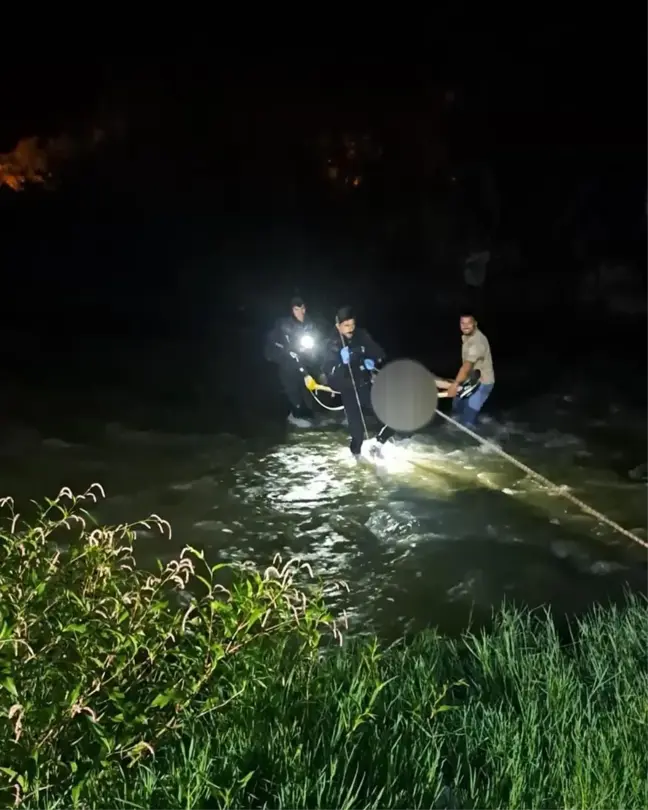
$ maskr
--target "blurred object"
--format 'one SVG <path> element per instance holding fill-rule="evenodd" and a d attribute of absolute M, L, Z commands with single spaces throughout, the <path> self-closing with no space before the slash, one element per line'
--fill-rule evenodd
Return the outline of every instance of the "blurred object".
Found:
<path fill-rule="evenodd" d="M 0 153 L 0 189 L 4 184 L 15 191 L 22 191 L 27 184 L 44 184 L 47 188 L 61 165 L 85 153 L 91 152 L 107 140 L 106 129 L 94 125 L 85 136 L 76 138 L 63 134 L 48 139 L 32 136 L 20 139 L 13 150 L 7 153 Z"/>
<path fill-rule="evenodd" d="M 486 250 L 478 252 L 472 253 L 466 258 L 464 264 L 464 279 L 466 284 L 473 287 L 482 287 L 485 282 L 488 263 L 491 257 L 490 251 Z"/>
<path fill-rule="evenodd" d="M 7 185 L 15 191 L 23 190 L 25 183 L 44 183 L 49 176 L 47 155 L 44 149 L 39 146 L 38 139 L 35 135 L 34 137 L 20 139 L 12 152 L 0 154 L 0 186 Z"/>
<path fill-rule="evenodd" d="M 324 165 L 326 179 L 333 187 L 341 189 L 358 188 L 363 182 L 363 173 L 380 161 L 383 152 L 382 147 L 370 133 L 356 134 L 343 133 L 333 134 L 327 133 L 319 138 L 317 148 L 318 159 L 322 161 Z"/>
<path fill-rule="evenodd" d="M 646 313 L 646 298 L 644 284 L 640 268 L 633 263 L 613 260 L 600 262 L 585 272 L 581 278 L 579 297 L 581 304 L 588 308 L 596 308 L 609 315 L 641 315 Z"/>

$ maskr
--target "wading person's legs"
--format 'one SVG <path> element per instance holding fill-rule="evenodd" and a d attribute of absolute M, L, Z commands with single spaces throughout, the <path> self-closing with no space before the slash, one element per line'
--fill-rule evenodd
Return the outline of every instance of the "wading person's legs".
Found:
<path fill-rule="evenodd" d="M 466 407 L 467 400 L 466 399 L 455 396 L 452 402 L 452 408 L 451 412 L 452 418 L 462 424 L 463 415 Z"/>
<path fill-rule="evenodd" d="M 366 384 L 358 388 L 358 393 L 363 411 L 372 415 L 373 419 L 378 422 L 379 431 L 376 435 L 376 439 L 378 443 L 383 444 L 390 438 L 395 435 L 395 431 L 391 428 L 382 424 L 376 415 L 371 400 L 371 385 Z"/>
<path fill-rule="evenodd" d="M 365 432 L 362 414 L 357 402 L 356 395 L 353 389 L 349 388 L 342 391 L 342 399 L 348 424 L 347 428 L 351 439 L 350 445 L 350 449 L 353 455 L 357 456 L 361 453 L 362 444 L 365 438 Z"/>
<path fill-rule="evenodd" d="M 290 403 L 292 418 L 309 420 L 312 416 L 304 401 L 304 392 L 305 388 L 302 374 L 296 366 L 287 364 L 279 366 L 279 376 L 281 385 L 284 392 Z"/>
<path fill-rule="evenodd" d="M 458 421 L 467 427 L 472 428 L 476 426 L 477 422 L 477 418 L 483 406 L 493 390 L 494 384 L 482 384 L 472 395 L 464 400 L 465 404 L 461 417 Z"/>

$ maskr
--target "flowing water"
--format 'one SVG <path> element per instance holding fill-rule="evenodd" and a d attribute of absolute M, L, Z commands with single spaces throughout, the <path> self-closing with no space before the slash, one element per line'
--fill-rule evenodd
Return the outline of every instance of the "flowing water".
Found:
<path fill-rule="evenodd" d="M 100 521 L 124 522 L 158 513 L 173 525 L 172 539 L 142 531 L 136 549 L 143 566 L 173 557 L 187 543 L 203 549 L 211 560 L 252 560 L 265 567 L 275 555 L 302 557 L 325 580 L 345 580 L 350 590 L 345 602 L 358 630 L 371 620 L 387 633 L 432 623 L 454 632 L 473 620 L 481 623 L 504 598 L 535 606 L 550 603 L 561 613 L 579 612 L 592 602 L 618 598 L 626 587 L 645 589 L 645 551 L 528 478 L 508 462 L 437 419 L 424 432 L 401 442 L 398 461 L 388 470 L 351 462 L 344 431 L 330 419 L 313 431 L 288 431 L 275 411 L 264 406 L 262 389 L 241 411 L 242 400 L 223 392 L 215 401 L 207 388 L 201 393 L 203 406 L 175 402 L 171 388 L 145 397 L 102 384 L 74 383 L 57 373 L 58 393 L 48 383 L 14 391 L 13 400 L 24 404 L 7 418 L 0 445 L 0 493 L 14 495 L 19 501 L 55 495 L 64 484 L 79 493 L 97 480 L 108 496 L 94 511 Z M 550 479 L 570 487 L 573 494 L 644 537 L 646 533 L 646 485 L 628 478 L 628 445 L 645 443 L 645 413 L 599 396 L 595 414 L 585 407 L 593 392 L 584 385 L 531 397 L 512 410 L 498 410 L 485 420 L 484 434 Z M 240 388 L 241 380 L 231 373 L 226 378 Z M 623 426 L 625 446 L 617 434 Z M 159 419 L 162 410 L 174 418 Z"/>

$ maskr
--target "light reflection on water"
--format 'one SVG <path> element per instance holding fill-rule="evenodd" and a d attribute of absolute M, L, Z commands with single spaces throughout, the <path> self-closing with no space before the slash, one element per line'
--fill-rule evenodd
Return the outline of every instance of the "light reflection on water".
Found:
<path fill-rule="evenodd" d="M 536 605 L 551 601 L 559 610 L 579 610 L 592 601 L 618 595 L 627 580 L 640 588 L 645 580 L 644 555 L 622 538 L 535 483 L 492 451 L 477 447 L 445 429 L 404 441 L 381 464 L 357 463 L 349 456 L 344 435 L 333 430 L 293 433 L 271 447 L 252 446 L 233 435 L 176 435 L 132 431 L 114 424 L 106 427 L 94 441 L 76 445 L 51 437 L 28 436 L 3 445 L 3 491 L 19 495 L 55 494 L 64 484 L 79 492 L 98 479 L 110 498 L 97 510 L 97 517 L 113 522 L 138 519 L 154 511 L 170 521 L 175 531 L 170 543 L 156 534 L 141 533 L 139 551 L 144 564 L 154 558 L 168 559 L 187 543 L 204 548 L 211 559 L 252 560 L 265 567 L 276 553 L 303 558 L 324 580 L 344 579 L 351 588 L 345 603 L 355 616 L 370 617 L 387 629 L 411 621 L 459 629 L 472 616 L 485 616 L 506 597 Z M 645 485 L 621 479 L 602 463 L 582 468 L 580 462 L 589 453 L 586 443 L 574 433 L 555 429 L 536 434 L 516 421 L 489 425 L 492 437 L 545 475 L 573 488 L 574 493 L 631 529 L 645 528 Z"/>

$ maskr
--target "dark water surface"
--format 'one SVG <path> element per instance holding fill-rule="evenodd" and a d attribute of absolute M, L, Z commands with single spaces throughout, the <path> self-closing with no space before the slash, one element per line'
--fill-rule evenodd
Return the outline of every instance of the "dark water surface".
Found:
<path fill-rule="evenodd" d="M 88 352 L 77 346 L 65 373 L 61 373 L 60 347 L 57 373 L 48 374 L 46 361 L 5 382 L 5 415 L 0 444 L 0 491 L 20 501 L 54 495 L 65 485 L 80 493 L 94 482 L 102 483 L 108 498 L 94 510 L 99 519 L 119 523 L 157 513 L 173 524 L 172 540 L 142 532 L 137 549 L 142 565 L 175 556 L 186 543 L 201 547 L 212 560 L 252 560 L 265 567 L 277 552 L 284 557 L 301 556 L 325 579 L 347 581 L 350 614 L 370 618 L 387 632 L 429 624 L 456 631 L 473 619 L 485 620 L 504 597 L 534 606 L 549 603 L 562 613 L 578 612 L 593 602 L 619 598 L 625 587 L 646 590 L 645 551 L 534 482 L 506 461 L 436 419 L 426 431 L 404 442 L 401 456 L 388 472 L 350 463 L 345 433 L 330 419 L 311 432 L 288 432 L 272 375 L 259 358 L 255 335 L 239 341 L 237 353 L 224 359 L 189 344 L 158 339 L 116 348 L 113 340 Z M 646 460 L 646 407 L 599 383 L 606 367 L 599 357 L 595 373 L 589 365 L 560 380 L 546 373 L 546 384 L 519 387 L 530 368 L 498 363 L 498 395 L 488 409 L 484 433 L 529 465 L 629 529 L 646 536 L 646 485 L 628 479 L 628 469 Z M 545 375 L 541 353 L 531 366 L 534 377 Z"/>

